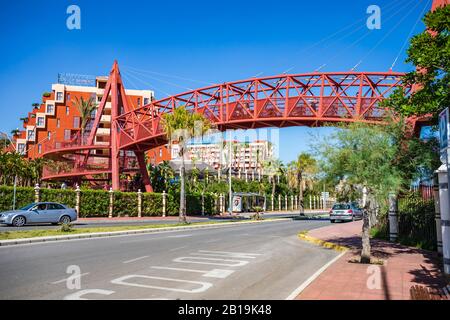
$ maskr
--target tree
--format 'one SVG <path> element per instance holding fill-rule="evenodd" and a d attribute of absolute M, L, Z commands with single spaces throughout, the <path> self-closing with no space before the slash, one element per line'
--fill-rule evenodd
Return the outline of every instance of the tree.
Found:
<path fill-rule="evenodd" d="M 425 15 L 424 20 L 427 30 L 415 36 L 411 39 L 410 46 L 407 52 L 407 57 L 406 61 L 415 65 L 417 70 L 408 73 L 404 78 L 404 82 L 411 85 L 414 85 L 417 90 L 412 94 L 407 94 L 402 88 L 398 88 L 391 97 L 383 102 L 383 105 L 390 107 L 400 114 L 407 116 L 432 115 L 435 122 L 440 111 L 450 105 L 450 77 L 449 73 L 450 65 L 450 5 L 447 5 Z"/>
<path fill-rule="evenodd" d="M 84 142 L 84 135 L 86 127 L 88 123 L 91 119 L 91 115 L 94 110 L 96 109 L 97 105 L 92 97 L 86 100 L 81 97 L 79 100 L 77 96 L 76 98 L 75 105 L 77 108 L 80 114 L 81 139 L 82 145 Z"/>
<path fill-rule="evenodd" d="M 170 144 L 177 143 L 179 147 L 179 156 L 181 157 L 180 176 L 180 205 L 179 218 L 181 222 L 187 222 L 186 217 L 186 206 L 185 183 L 185 160 L 184 162 L 186 144 L 190 139 L 202 136 L 211 128 L 211 122 L 201 114 L 195 112 L 191 112 L 186 109 L 184 105 L 179 107 L 174 109 L 172 113 L 167 113 L 163 115 L 162 120 L 163 127 Z"/>
<path fill-rule="evenodd" d="M 398 192 L 402 185 L 404 176 L 396 164 L 401 146 L 393 138 L 397 132 L 386 127 L 378 127 L 360 123 L 354 123 L 344 127 L 340 128 L 325 141 L 317 147 L 321 160 L 321 167 L 325 174 L 335 179 L 336 183 L 344 179 L 347 183 L 357 187 L 363 194 L 363 225 L 361 259 L 361 263 L 370 263 L 370 246 L 369 231 L 371 222 L 369 217 L 376 216 L 380 203 L 386 200 L 390 191 Z"/>
<path fill-rule="evenodd" d="M 303 197 L 305 178 L 310 177 L 317 172 L 317 162 L 313 156 L 307 153 L 300 153 L 298 156 L 296 161 L 292 163 L 290 167 L 291 176 L 294 176 L 296 181 L 299 192 L 300 211 L 301 215 L 304 212 Z"/>
<path fill-rule="evenodd" d="M 267 174 L 272 185 L 271 195 L 273 199 L 275 195 L 276 184 L 276 180 L 275 177 L 279 176 L 283 173 L 282 164 L 281 160 L 273 158 L 269 158 L 263 163 L 263 167 L 266 174 Z"/>

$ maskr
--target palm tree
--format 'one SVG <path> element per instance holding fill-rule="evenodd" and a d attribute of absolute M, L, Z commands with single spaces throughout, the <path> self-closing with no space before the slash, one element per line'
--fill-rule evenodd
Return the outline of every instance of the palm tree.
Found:
<path fill-rule="evenodd" d="M 82 96 L 79 100 L 77 96 L 76 98 L 75 105 L 77 108 L 80 114 L 81 139 L 82 145 L 84 141 L 84 139 L 85 129 L 88 123 L 91 119 L 91 115 L 94 110 L 96 109 L 97 105 L 92 97 L 86 100 L 84 100 Z"/>
<path fill-rule="evenodd" d="M 172 113 L 167 113 L 163 115 L 162 120 L 163 127 L 170 144 L 177 143 L 179 147 L 179 154 L 181 158 L 180 175 L 180 207 L 179 216 L 180 222 L 186 223 L 186 207 L 185 184 L 185 164 L 184 160 L 186 144 L 190 139 L 204 135 L 211 127 L 210 121 L 201 114 L 188 111 L 185 106 L 181 106 L 174 109 Z"/>
<path fill-rule="evenodd" d="M 301 215 L 304 211 L 303 200 L 303 195 L 305 178 L 310 177 L 317 171 L 317 162 L 310 154 L 306 153 L 302 153 L 298 155 L 297 161 L 295 161 L 294 171 L 296 175 L 297 179 L 296 180 L 299 192 L 300 211 Z"/>
<path fill-rule="evenodd" d="M 280 175 L 283 174 L 283 165 L 280 159 L 268 158 L 263 164 L 264 170 L 265 172 L 268 176 L 272 183 L 272 195 L 271 193 L 272 199 L 275 195 L 276 181 L 275 177 Z"/>

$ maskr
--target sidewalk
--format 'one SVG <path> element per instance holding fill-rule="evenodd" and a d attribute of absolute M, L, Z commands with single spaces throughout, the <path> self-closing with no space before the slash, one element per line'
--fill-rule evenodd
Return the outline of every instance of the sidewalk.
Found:
<path fill-rule="evenodd" d="M 329 267 L 298 295 L 296 299 L 303 300 L 410 300 L 410 287 L 417 284 L 433 288 L 444 288 L 446 283 L 442 276 L 440 269 L 441 260 L 436 253 L 379 240 L 371 239 L 372 253 L 373 257 L 384 261 L 384 265 L 368 265 L 348 262 L 353 258 L 358 256 L 361 245 L 361 237 L 362 221 L 346 223 L 339 223 L 313 230 L 308 233 L 309 236 L 351 248 L 342 257 Z M 379 273 L 379 277 L 373 275 Z"/>

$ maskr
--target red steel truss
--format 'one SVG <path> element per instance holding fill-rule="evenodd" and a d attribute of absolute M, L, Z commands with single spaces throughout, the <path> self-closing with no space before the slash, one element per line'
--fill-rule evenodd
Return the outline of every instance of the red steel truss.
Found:
<path fill-rule="evenodd" d="M 395 88 L 403 86 L 401 78 L 404 74 L 396 72 L 335 72 L 319 73 L 315 72 L 302 74 L 255 78 L 206 87 L 162 99 L 121 115 L 114 120 L 119 130 L 119 143 L 121 149 L 143 151 L 166 143 L 161 121 L 162 115 L 180 106 L 184 106 L 189 110 L 203 114 L 222 131 L 228 129 L 244 129 L 265 127 L 320 126 L 326 123 L 359 121 L 375 123 L 383 121 L 388 111 L 380 107 L 380 102 L 392 93 Z M 406 93 L 410 93 L 410 88 L 405 86 Z"/>
<path fill-rule="evenodd" d="M 56 160 L 59 165 L 45 166 L 43 173 L 43 180 L 67 179 L 80 180 L 82 176 L 88 179 L 95 175 L 103 174 L 112 181 L 113 190 L 120 190 L 119 173 L 135 170 L 141 172 L 147 193 L 152 190 L 146 169 L 144 151 L 166 144 L 167 140 L 163 131 L 161 120 L 163 114 L 172 112 L 176 107 L 185 106 L 189 111 L 201 113 L 222 131 L 228 129 L 245 129 L 266 127 L 319 126 L 329 123 L 359 121 L 372 123 L 383 122 L 388 111 L 380 106 L 380 102 L 392 93 L 395 88 L 403 87 L 407 94 L 412 89 L 403 86 L 401 78 L 404 74 L 396 72 L 335 72 L 311 73 L 255 78 L 206 87 L 162 99 L 136 109 L 130 108 L 127 101 L 117 62 L 114 62 L 102 100 L 98 108 L 89 136 L 81 137 L 80 132 L 69 141 L 50 140 L 44 147 L 44 157 Z M 112 116 L 110 138 L 106 144 L 95 142 L 95 136 L 109 95 L 111 99 L 111 112 Z M 127 157 L 134 157 L 134 161 L 130 161 Z"/>

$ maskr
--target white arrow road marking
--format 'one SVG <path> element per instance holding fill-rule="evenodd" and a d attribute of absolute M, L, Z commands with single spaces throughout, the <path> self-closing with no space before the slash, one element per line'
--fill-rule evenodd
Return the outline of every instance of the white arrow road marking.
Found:
<path fill-rule="evenodd" d="M 212 284 L 208 282 L 191 281 L 179 279 L 160 277 L 141 275 L 129 275 L 112 280 L 111 279 L 111 283 L 116 284 L 130 286 L 140 287 L 144 288 L 157 289 L 171 291 L 189 293 L 200 293 L 205 291 L 212 287 Z M 192 289 L 184 289 L 168 287 L 150 285 L 146 285 L 137 283 L 126 282 L 124 281 L 132 278 L 141 278 L 159 280 L 164 280 L 170 282 L 185 283 L 192 284 L 196 284 L 200 286 L 200 287 Z"/>
<path fill-rule="evenodd" d="M 198 273 L 202 273 L 202 276 L 207 277 L 216 278 L 220 278 L 222 279 L 227 277 L 232 274 L 235 270 L 218 269 L 206 270 L 200 270 L 181 268 L 168 267 L 158 266 L 151 266 L 151 268 L 156 269 L 169 270 L 180 271 L 193 272 Z"/>
<path fill-rule="evenodd" d="M 140 257 L 133 259 L 125 261 L 122 262 L 125 264 L 126 264 L 137 261 L 150 257 L 148 256 L 143 256 L 141 257 Z"/>
<path fill-rule="evenodd" d="M 89 272 L 85 273 L 84 273 L 77 276 L 75 275 L 76 276 L 71 276 L 67 278 L 62 279 L 57 281 L 52 282 L 51 284 L 57 284 L 65 282 L 70 278 L 72 280 L 74 280 L 76 278 L 81 278 L 81 277 L 89 274 Z"/>
<path fill-rule="evenodd" d="M 68 295 L 63 298 L 65 300 L 89 300 L 86 298 L 82 298 L 83 295 L 91 294 L 95 294 L 110 295 L 116 292 L 114 291 L 99 289 L 84 289 L 86 290 L 81 290 L 74 293 Z"/>
<path fill-rule="evenodd" d="M 243 266 L 249 263 L 248 261 L 239 260 L 225 259 L 214 258 L 192 257 L 180 257 L 173 260 L 174 262 L 187 263 L 205 264 L 210 265 L 216 265 L 234 267 Z"/>

